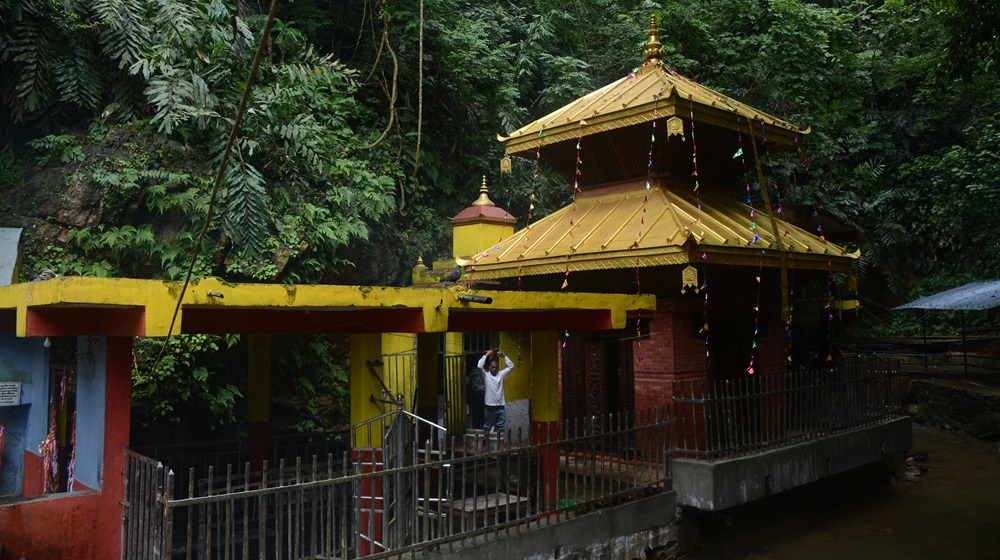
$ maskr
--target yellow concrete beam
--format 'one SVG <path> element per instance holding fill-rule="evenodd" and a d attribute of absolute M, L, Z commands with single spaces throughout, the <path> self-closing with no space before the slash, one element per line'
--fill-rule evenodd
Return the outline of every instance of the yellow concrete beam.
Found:
<path fill-rule="evenodd" d="M 545 328 L 572 328 L 585 319 L 589 328 L 624 328 L 628 313 L 655 309 L 654 296 L 602 294 L 473 290 L 460 286 L 444 288 L 403 288 L 319 285 L 229 284 L 215 278 L 203 278 L 187 285 L 172 331 L 170 327 L 184 284 L 153 280 L 63 277 L 44 281 L 0 287 L 0 320 L 13 321 L 18 336 L 46 336 L 50 334 L 102 334 L 107 331 L 119 336 L 136 335 L 158 337 L 185 332 L 215 332 L 268 334 L 324 332 L 392 332 L 394 323 L 406 327 L 406 332 L 440 332 L 489 329 L 490 318 L 506 321 L 504 328 L 531 330 L 533 325 L 548 321 Z M 310 315 L 323 318 L 296 331 Z M 469 296 L 480 298 L 480 302 L 464 300 Z"/>

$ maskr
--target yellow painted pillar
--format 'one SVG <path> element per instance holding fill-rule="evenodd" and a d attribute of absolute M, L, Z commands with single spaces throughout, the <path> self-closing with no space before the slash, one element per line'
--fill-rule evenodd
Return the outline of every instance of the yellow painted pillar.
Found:
<path fill-rule="evenodd" d="M 463 354 L 463 333 L 449 332 L 444 334 L 444 384 L 442 391 L 445 397 L 444 408 L 444 416 L 445 426 L 449 431 L 449 438 L 462 438 L 465 432 L 468 410 L 465 387 L 467 374 Z"/>
<path fill-rule="evenodd" d="M 418 389 L 417 402 L 417 415 L 435 424 L 439 423 L 438 410 L 441 381 L 441 373 L 439 349 L 439 333 L 419 333 L 417 337 L 417 385 Z M 421 439 L 426 435 L 421 433 Z"/>
<path fill-rule="evenodd" d="M 559 340 L 557 331 L 536 331 L 531 334 L 532 390 L 531 396 L 532 404 L 532 421 L 538 423 L 557 422 L 560 418 L 559 369 Z"/>
<path fill-rule="evenodd" d="M 270 335 L 248 335 L 248 390 L 247 394 L 248 412 L 248 454 L 252 469 L 259 469 L 264 461 L 269 459 L 269 442 L 271 375 L 272 341 Z"/>
<path fill-rule="evenodd" d="M 382 334 L 377 333 L 351 335 L 350 380 L 350 393 L 351 425 L 355 426 L 382 414 L 382 407 L 380 401 L 382 397 L 382 387 L 369 368 L 369 364 L 374 364 L 382 361 Z M 352 448 L 381 448 L 381 433 L 371 433 L 367 430 L 359 430 L 351 444 Z M 381 368 L 375 367 L 376 372 L 380 372 Z"/>
<path fill-rule="evenodd" d="M 416 362 L 417 350 L 417 335 L 410 333 L 382 333 L 382 368 L 376 368 L 395 398 L 402 393 L 404 397 L 404 406 L 407 411 L 414 411 L 416 407 L 414 400 L 414 391 L 417 386 L 417 366 Z"/>
<path fill-rule="evenodd" d="M 544 445 L 560 439 L 559 426 L 560 415 L 559 364 L 560 349 L 558 333 L 554 331 L 538 331 L 531 333 L 530 358 L 531 357 L 530 384 L 532 444 L 543 446 L 539 454 L 541 481 L 541 498 L 546 509 L 555 508 L 557 496 L 559 447 Z"/>

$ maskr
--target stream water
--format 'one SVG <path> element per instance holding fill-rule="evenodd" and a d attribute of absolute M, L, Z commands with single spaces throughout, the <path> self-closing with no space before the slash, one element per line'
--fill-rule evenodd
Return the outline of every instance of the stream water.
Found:
<path fill-rule="evenodd" d="M 814 560 L 862 558 L 872 560 L 903 559 L 1000 559 L 1000 451 L 996 443 L 978 440 L 966 434 L 914 425 L 913 451 L 927 453 L 920 460 L 921 470 L 909 469 L 910 475 L 888 485 L 858 481 L 858 477 L 847 477 L 816 484 L 718 514 L 686 514 L 691 541 L 701 548 L 684 556 L 685 560 Z"/>

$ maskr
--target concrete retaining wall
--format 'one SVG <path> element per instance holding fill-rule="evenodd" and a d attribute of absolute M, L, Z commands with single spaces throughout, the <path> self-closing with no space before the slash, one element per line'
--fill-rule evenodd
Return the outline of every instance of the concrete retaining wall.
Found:
<path fill-rule="evenodd" d="M 874 463 L 909 450 L 912 444 L 912 423 L 908 416 L 879 424 L 758 454 L 725 460 L 709 461 L 689 459 L 671 459 L 671 468 L 674 489 L 680 504 L 710 511 L 720 510 L 740 505 L 858 467 Z"/>
<path fill-rule="evenodd" d="M 434 560 L 475 558 L 481 560 L 529 559 L 533 560 L 588 559 L 628 560 L 653 558 L 663 560 L 675 558 L 677 551 L 677 529 L 674 525 L 676 498 L 673 490 L 610 508 L 602 509 L 556 524 L 525 530 L 498 538 L 490 533 L 472 545 L 467 545 L 454 551 L 433 551 L 426 557 Z"/>

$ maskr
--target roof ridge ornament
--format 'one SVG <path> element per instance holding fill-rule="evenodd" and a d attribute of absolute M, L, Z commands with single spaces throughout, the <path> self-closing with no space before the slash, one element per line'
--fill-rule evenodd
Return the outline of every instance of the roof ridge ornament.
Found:
<path fill-rule="evenodd" d="M 658 31 L 655 14 L 650 16 L 650 26 L 647 34 L 648 38 L 646 47 L 643 53 L 646 61 L 651 63 L 653 60 L 662 61 L 665 54 L 658 36 Z"/>
<path fill-rule="evenodd" d="M 486 177 L 484 174 L 482 177 L 482 184 L 480 190 L 480 194 L 478 199 L 472 203 L 472 206 L 495 206 L 495 203 L 489 198 L 488 193 L 488 188 L 486 182 Z"/>

